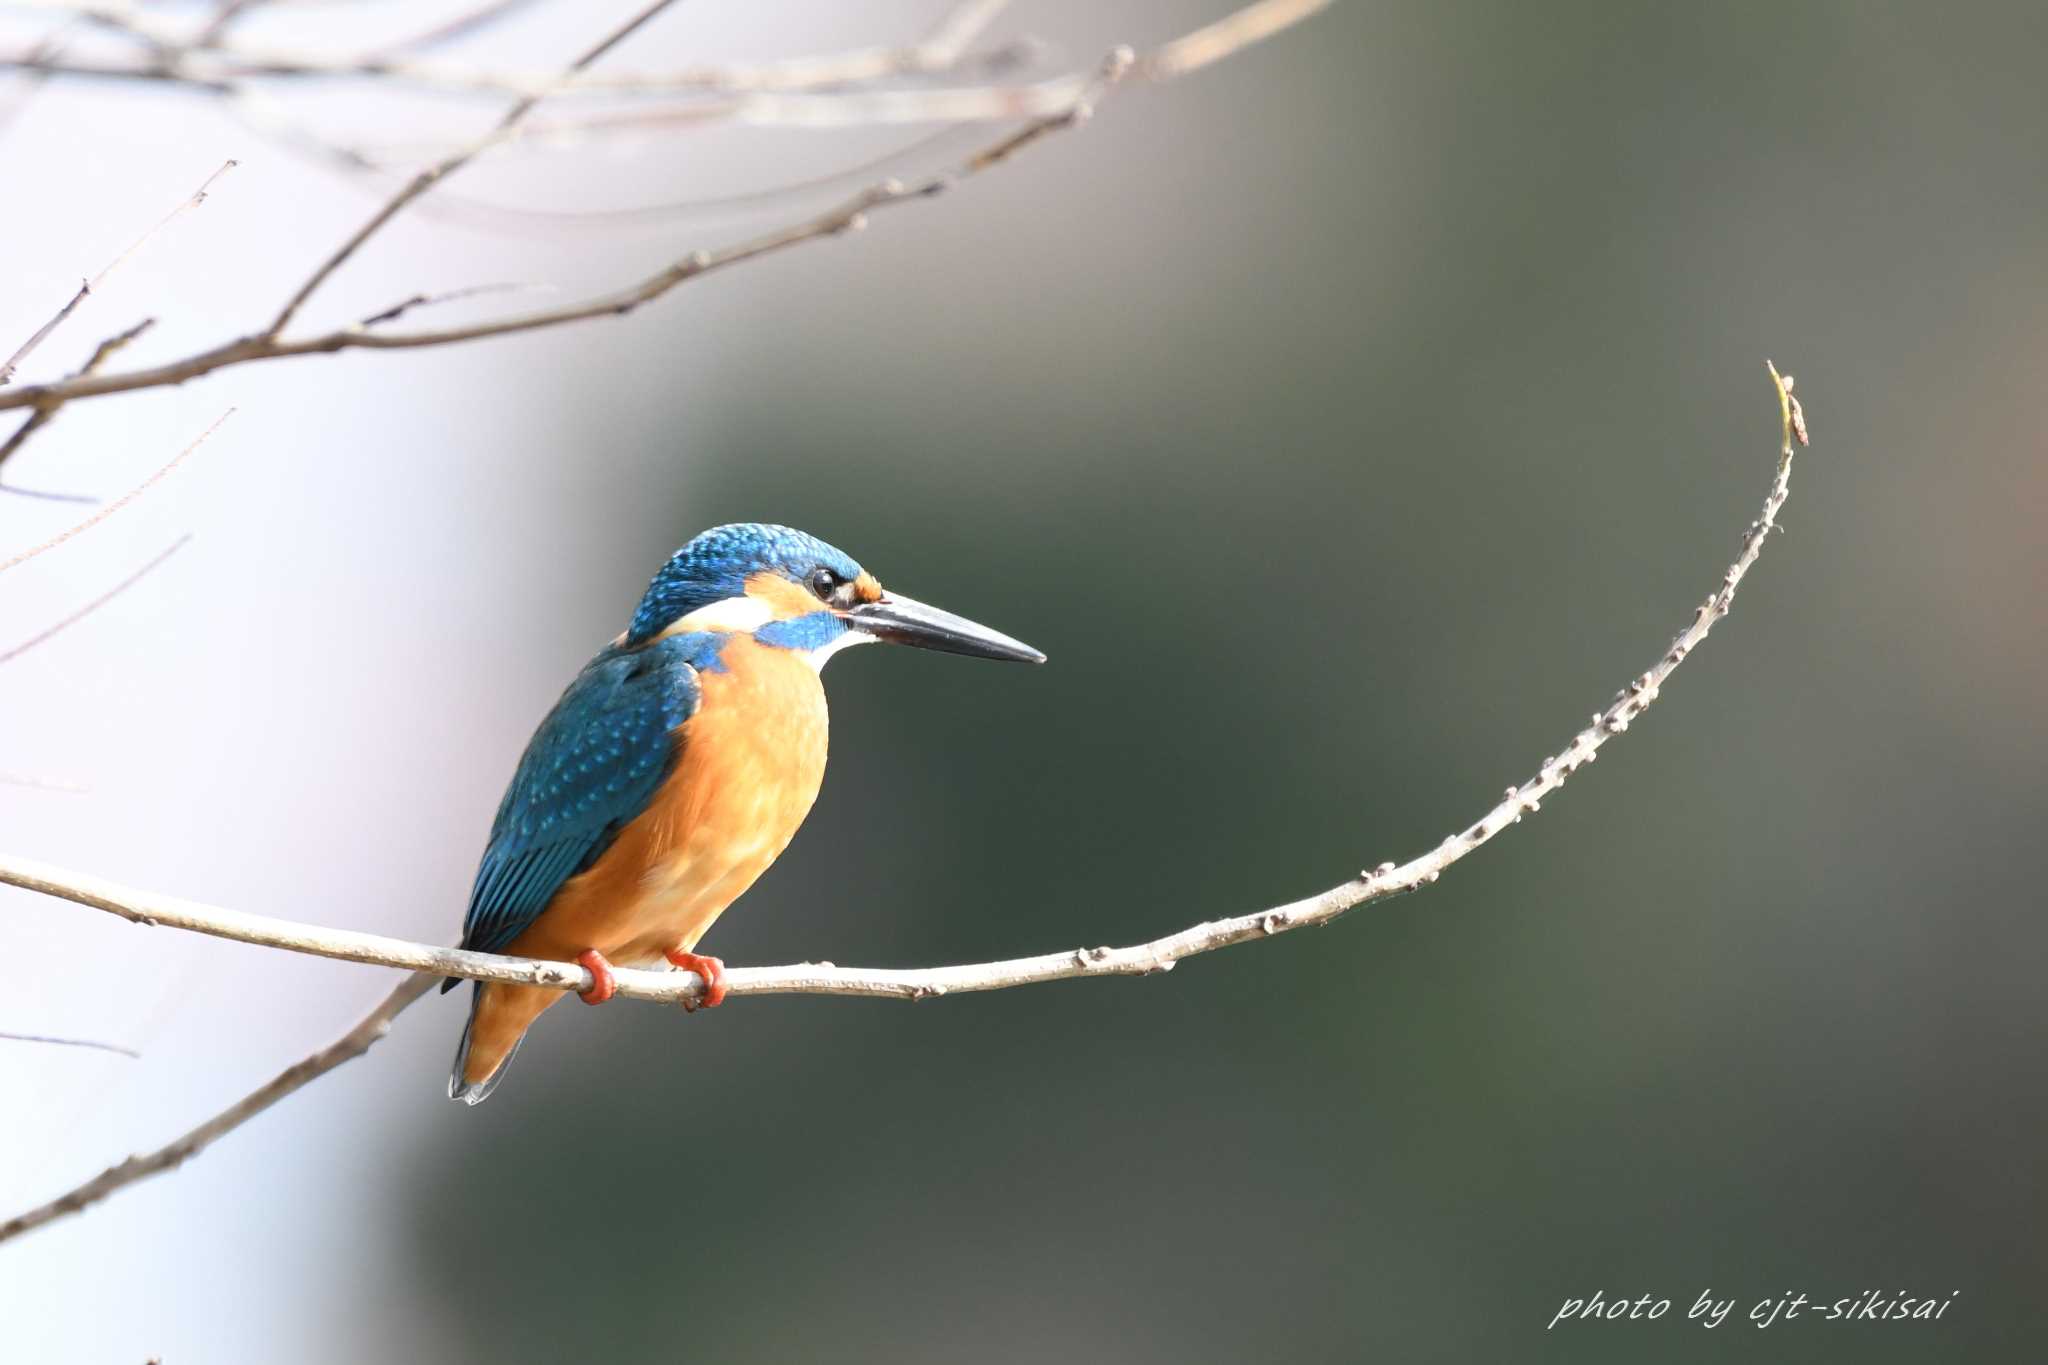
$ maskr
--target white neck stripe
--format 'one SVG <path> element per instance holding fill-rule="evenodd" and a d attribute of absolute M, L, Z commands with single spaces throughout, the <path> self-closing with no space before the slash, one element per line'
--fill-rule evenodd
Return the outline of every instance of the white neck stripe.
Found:
<path fill-rule="evenodd" d="M 727 633 L 743 633 L 750 632 L 774 619 L 774 611 L 769 603 L 747 595 L 740 595 L 719 600 L 701 607 L 677 620 L 661 632 L 662 637 L 705 631 Z"/>

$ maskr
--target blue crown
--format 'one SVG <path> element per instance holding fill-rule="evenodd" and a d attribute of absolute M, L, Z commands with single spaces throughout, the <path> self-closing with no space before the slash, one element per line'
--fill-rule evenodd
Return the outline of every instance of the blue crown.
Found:
<path fill-rule="evenodd" d="M 676 552 L 654 576 L 634 615 L 626 642 L 636 646 L 658 635 L 671 624 L 703 606 L 744 594 L 747 578 L 762 572 L 775 572 L 802 583 L 818 568 L 826 568 L 847 581 L 860 576 L 860 566 L 842 551 L 802 531 L 776 524 L 736 523 L 706 530 Z"/>

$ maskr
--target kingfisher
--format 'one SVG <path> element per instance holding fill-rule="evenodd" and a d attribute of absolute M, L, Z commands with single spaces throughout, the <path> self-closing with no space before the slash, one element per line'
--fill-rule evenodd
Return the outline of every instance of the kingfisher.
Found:
<path fill-rule="evenodd" d="M 827 708 L 820 672 L 841 649 L 878 640 L 985 659 L 1042 663 L 1043 653 L 992 629 L 889 591 L 844 552 L 804 532 L 776 524 L 740 523 L 708 529 L 677 551 L 656 573 L 625 630 L 585 665 L 532 736 L 502 799 L 473 885 L 461 945 L 465 949 L 578 963 L 594 978 L 581 1000 L 603 1004 L 616 990 L 611 968 L 670 964 L 703 977 L 702 1006 L 718 1005 L 726 993 L 723 962 L 692 951 L 713 923 L 786 849 L 820 791 L 827 755 Z M 494 1091 L 532 1022 L 564 993 L 548 988 L 477 982 L 450 1078 L 449 1097 L 474 1105 Z"/>

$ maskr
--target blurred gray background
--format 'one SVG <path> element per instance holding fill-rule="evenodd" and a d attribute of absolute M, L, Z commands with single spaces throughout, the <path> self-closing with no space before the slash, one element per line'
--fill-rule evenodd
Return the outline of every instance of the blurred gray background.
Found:
<path fill-rule="evenodd" d="M 1044 647 L 1039 671 L 874 650 L 833 665 L 834 758 L 822 800 L 791 851 L 706 942 L 731 963 L 935 964 L 1134 939 L 1308 893 L 1461 829 L 1652 660 L 1717 579 L 1767 487 L 1778 427 L 1764 357 L 1797 374 L 1815 430 L 1785 520 L 1731 617 L 1642 722 L 1542 812 L 1423 893 L 1146 980 L 1068 983 L 928 1004 L 754 999 L 690 1018 L 640 1005 L 553 1011 L 492 1103 L 470 1111 L 440 1097 L 461 1007 L 435 996 L 379 1047 L 165 1178 L 0 1250 L 0 1359 L 44 1362 L 743 1361 L 2031 1360 L 2042 1353 L 2042 1006 L 2043 370 L 2048 354 L 2043 10 L 2035 4 L 1349 4 L 1182 84 L 1122 92 L 1083 130 L 866 232 L 699 281 L 632 317 L 452 350 L 296 360 L 69 409 L 6 472 L 19 485 L 118 495 L 232 405 L 238 413 L 173 479 L 102 527 L 0 580 L 1 648 L 53 621 L 189 529 L 195 541 L 112 607 L 0 671 L 4 771 L 86 790 L 0 786 L 5 847 L 170 894 L 427 940 L 452 939 L 495 801 L 535 721 L 681 540 L 725 519 L 786 520 L 842 544 L 890 583 Z M 0 337 L 18 338 L 228 156 L 245 163 L 88 303 L 25 377 L 45 378 L 136 317 L 162 318 L 127 362 L 167 358 L 252 328 L 386 192 L 280 149 L 203 96 L 144 86 L 51 82 L 0 131 Z M 390 974 L 170 933 L 11 892 L 0 903 L 0 1029 L 77 1033 L 141 1047 L 143 1060 L 0 1043 L 0 1195 L 11 1213 L 173 1135 L 348 1026 Z M 411 293 L 507 279 L 601 288 L 806 210 L 809 200 L 740 220 L 587 229 L 409 214 L 331 284 L 309 325 L 357 318 Z M 449 188 L 498 203 L 581 209 L 732 192 L 858 160 L 904 137 L 720 130 L 482 164 Z M 944 6 L 705 3 L 667 14 L 618 63 L 635 70 L 914 36 Z M 1076 65 L 1195 26 L 1223 3 L 1018 4 L 1005 19 Z M 1746 1323 L 1756 1300 L 1875 1291 L 1956 1298 L 1939 1323 Z M 327 91 L 306 106 L 335 127 L 474 129 L 492 106 Z M 505 63 L 550 64 L 626 6 L 543 8 L 477 50 Z M 391 4 L 280 8 L 250 35 L 315 44 L 418 26 Z M 1544 1324 L 1594 1291 L 1673 1300 L 1661 1322 Z M 8 546 L 53 535 L 79 508 L 0 497 Z M 1702 1290 L 1739 1304 L 1718 1330 L 1683 1321 Z M 18 46 L 53 21 L 15 13 L 0 33 Z"/>

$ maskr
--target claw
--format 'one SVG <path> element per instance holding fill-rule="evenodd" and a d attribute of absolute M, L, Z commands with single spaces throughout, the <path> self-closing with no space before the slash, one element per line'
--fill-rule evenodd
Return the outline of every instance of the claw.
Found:
<path fill-rule="evenodd" d="M 588 1005 L 602 1004 L 611 999 L 615 992 L 616 986 L 610 963 L 597 949 L 591 948 L 578 955 L 576 962 L 591 972 L 595 983 L 590 989 L 578 993 L 578 998 Z"/>
<path fill-rule="evenodd" d="M 724 978 L 725 966 L 722 959 L 677 949 L 664 954 L 670 963 L 680 969 L 696 973 L 704 981 L 704 991 L 698 1000 L 682 1002 L 685 1012 L 692 1012 L 696 1009 L 714 1007 L 722 1003 L 728 994 Z"/>

